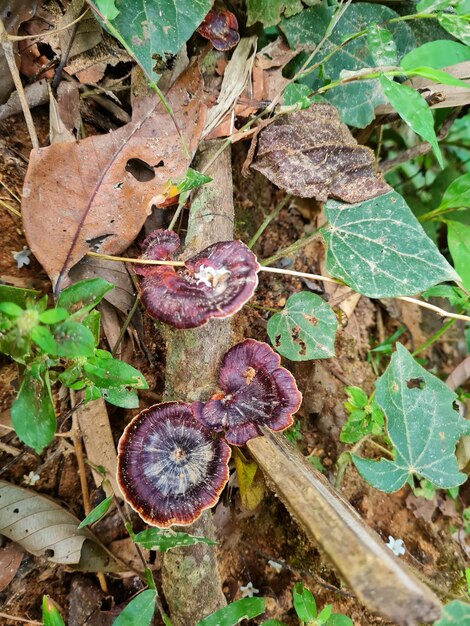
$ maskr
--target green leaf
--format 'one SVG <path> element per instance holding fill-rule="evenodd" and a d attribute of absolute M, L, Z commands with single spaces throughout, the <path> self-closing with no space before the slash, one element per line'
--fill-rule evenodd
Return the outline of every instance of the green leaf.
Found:
<path fill-rule="evenodd" d="M 470 172 L 465 173 L 454 180 L 452 182 L 447 189 L 444 194 L 438 209 L 441 210 L 452 208 L 468 207 L 470 203 Z"/>
<path fill-rule="evenodd" d="M 113 358 L 94 357 L 87 362 L 84 366 L 84 370 L 91 381 L 101 388 L 106 389 L 113 387 L 129 386 L 142 389 L 147 389 L 148 385 L 143 375 L 131 365 Z"/>
<path fill-rule="evenodd" d="M 99 343 L 100 337 L 100 329 L 101 317 L 100 312 L 96 310 L 92 310 L 83 320 L 81 323 L 90 330 L 94 338 L 94 344 L 96 347 Z"/>
<path fill-rule="evenodd" d="M 261 623 L 261 626 L 284 626 L 286 625 L 282 622 L 278 620 L 274 619 L 270 619 Z"/>
<path fill-rule="evenodd" d="M 47 595 L 44 594 L 42 604 L 42 618 L 43 626 L 65 626 L 64 622 L 60 614 L 57 609 L 52 603 Z"/>
<path fill-rule="evenodd" d="M 174 183 L 177 187 L 179 194 L 199 187 L 214 180 L 211 177 L 192 169 L 189 167 L 184 178 L 182 181 Z"/>
<path fill-rule="evenodd" d="M 14 287 L 6 285 L 0 285 L 0 302 L 12 302 L 24 308 L 26 307 L 28 301 L 33 300 L 40 295 L 40 292 L 32 289 L 26 289 Z"/>
<path fill-rule="evenodd" d="M 102 393 L 100 389 L 93 385 L 91 386 L 87 386 L 85 390 L 85 399 L 84 397 L 85 402 L 89 402 L 98 399 L 102 397 Z M 82 381 L 77 381 L 77 383 L 70 385 L 70 388 L 75 389 L 82 389 L 86 386 L 86 382 Z"/>
<path fill-rule="evenodd" d="M 260 615 L 265 612 L 265 598 L 247 597 L 234 602 L 216 611 L 197 623 L 196 626 L 219 626 L 223 624 L 223 626 L 234 626 L 245 619 L 251 619 Z"/>
<path fill-rule="evenodd" d="M 198 537 L 187 534 L 183 532 L 177 532 L 161 530 L 157 528 L 149 528 L 136 534 L 133 539 L 138 544 L 149 550 L 155 550 L 163 552 L 173 548 L 193 545 L 198 543 L 202 543 L 215 546 L 216 542 L 204 537 Z"/>
<path fill-rule="evenodd" d="M 470 84 L 453 76 L 446 72 L 428 67 L 417 67 L 405 72 L 406 75 L 420 76 L 431 80 L 438 83 L 463 88 L 470 89 Z"/>
<path fill-rule="evenodd" d="M 416 67 L 424 66 L 436 69 L 441 69 L 470 59 L 470 48 L 458 42 L 450 40 L 438 40 L 428 42 L 412 50 L 403 57 L 400 64 L 404 70 L 411 70 Z"/>
<path fill-rule="evenodd" d="M 89 4 L 96 11 L 98 19 L 124 46 L 140 65 L 151 82 L 156 83 L 164 67 L 159 67 L 172 55 L 176 55 L 184 44 L 195 31 L 211 8 L 212 0 L 153 0 L 149 2 L 142 0 L 135 0 L 127 2 L 123 0 L 115 0 L 116 10 L 113 3 L 108 0 L 90 0 Z"/>
<path fill-rule="evenodd" d="M 80 281 L 63 290 L 60 294 L 57 301 L 57 307 L 61 307 L 74 314 L 78 312 L 84 313 L 89 311 L 99 303 L 107 292 L 114 288 L 114 285 L 103 279 L 99 278 Z"/>
<path fill-rule="evenodd" d="M 468 46 L 470 43 L 470 22 L 464 18 L 461 19 L 449 16 L 443 13 L 437 16 L 439 23 L 445 30 Z"/>
<path fill-rule="evenodd" d="M 94 523 L 104 516 L 108 511 L 113 501 L 113 496 L 109 496 L 95 507 L 84 519 L 78 526 L 78 530 L 79 529 Z"/>
<path fill-rule="evenodd" d="M 368 30 L 367 36 L 368 40 L 369 51 L 374 61 L 374 67 L 392 66 L 396 66 L 398 63 L 397 48 L 392 35 L 389 30 L 380 26 L 377 24 L 373 24 Z"/>
<path fill-rule="evenodd" d="M 30 369 L 26 369 L 24 377 L 18 395 L 11 408 L 11 418 L 14 429 L 19 438 L 38 453 L 52 441 L 56 428 L 56 417 L 49 382 L 48 372 L 44 365 L 33 365 Z"/>
<path fill-rule="evenodd" d="M 323 624 L 327 622 L 331 616 L 332 614 L 332 605 L 326 605 L 321 611 L 318 615 L 317 621 L 321 624 Z"/>
<path fill-rule="evenodd" d="M 149 589 L 140 593 L 132 599 L 114 621 L 112 626 L 149 626 L 154 615 L 156 602 L 156 594 L 155 590 Z"/>
<path fill-rule="evenodd" d="M 395 191 L 361 203 L 350 205 L 331 200 L 325 204 L 324 211 L 329 223 L 320 230 L 327 244 L 326 267 L 328 274 L 341 279 L 359 293 L 374 298 L 414 295 L 438 283 L 450 280 L 459 280 L 458 276 L 425 233 L 403 198 Z"/>
<path fill-rule="evenodd" d="M 443 10 L 450 7 L 452 0 L 420 0 L 416 6 L 416 11 L 419 13 L 430 13 L 439 10 Z"/>
<path fill-rule="evenodd" d="M 462 280 L 462 283 L 465 289 L 470 290 L 470 226 L 454 221 L 447 221 L 448 233 L 448 240 L 449 250 L 453 260 L 455 268 Z"/>
<path fill-rule="evenodd" d="M 57 355 L 57 351 L 58 347 L 56 342 L 51 332 L 47 327 L 43 326 L 37 326 L 31 330 L 31 337 L 32 341 L 38 345 L 41 350 L 45 353 L 53 356 Z"/>
<path fill-rule="evenodd" d="M 443 167 L 443 161 L 442 156 L 434 129 L 434 119 L 427 103 L 420 93 L 410 87 L 394 82 L 389 76 L 381 75 L 380 82 L 385 95 L 400 116 L 410 127 L 414 131 L 430 143 L 441 167 Z"/>
<path fill-rule="evenodd" d="M 317 613 L 316 603 L 313 595 L 309 589 L 305 588 L 302 583 L 299 582 L 294 584 L 292 595 L 293 593 L 293 602 L 296 613 L 300 620 L 307 623 L 315 620 Z"/>
<path fill-rule="evenodd" d="M 421 367 L 401 344 L 397 344 L 397 348 L 386 371 L 377 381 L 375 399 L 386 415 L 388 436 L 396 450 L 396 457 L 393 461 L 382 459 L 378 462 L 364 459 L 352 455 L 353 461 L 361 476 L 374 487 L 388 493 L 400 489 L 411 476 L 417 476 L 425 478 L 438 488 L 447 489 L 462 484 L 467 478 L 465 474 L 459 472 L 454 447 L 461 436 L 470 433 L 470 423 L 461 417 L 453 405 L 457 397 L 444 383 Z"/>
<path fill-rule="evenodd" d="M 9 317 L 16 318 L 20 316 L 24 313 L 24 309 L 19 306 L 13 302 L 0 302 L 0 311 Z"/>
<path fill-rule="evenodd" d="M 115 406 L 131 409 L 134 408 L 139 408 L 139 399 L 137 394 L 134 390 L 129 390 L 125 387 L 114 387 L 116 388 L 100 389 L 101 396 L 109 403 Z"/>
<path fill-rule="evenodd" d="M 359 80 L 327 91 L 324 95 L 327 100 L 339 109 L 343 122 L 351 126 L 362 128 L 368 125 L 375 117 L 375 108 L 380 104 L 384 104 L 386 100 L 378 80 Z M 380 24 L 394 18 L 399 17 L 397 13 L 387 7 L 377 4 L 357 2 L 349 6 L 325 42 L 321 50 L 322 57 L 332 52 L 349 36 L 363 30 L 368 30 L 372 24 Z M 288 19 L 283 19 L 279 26 L 286 36 L 290 47 L 294 49 L 303 48 L 314 49 L 322 39 L 334 12 L 334 7 L 327 7 L 323 4 L 305 10 L 300 14 Z M 375 62 L 369 46 L 367 37 L 359 37 L 349 42 L 322 65 L 323 75 L 332 82 L 344 77 L 344 70 L 349 72 L 375 67 Z M 401 22 L 386 25 L 396 45 L 398 59 L 415 47 L 415 38 L 409 25 Z"/>
<path fill-rule="evenodd" d="M 285 106 L 292 106 L 297 105 L 301 109 L 305 109 L 310 107 L 313 101 L 308 97 L 312 90 L 311 88 L 304 84 L 294 83 L 290 83 L 284 91 L 282 99 Z"/>
<path fill-rule="evenodd" d="M 69 316 L 69 314 L 67 310 L 63 308 L 55 308 L 53 309 L 49 309 L 43 312 L 39 316 L 39 321 L 44 324 L 55 324 L 62 321 L 66 320 Z"/>
<path fill-rule="evenodd" d="M 344 615 L 340 614 L 336 614 L 334 613 L 329 619 L 326 623 L 326 626 L 354 626 L 353 621 L 348 617 Z"/>
<path fill-rule="evenodd" d="M 274 348 L 282 355 L 294 361 L 328 358 L 334 356 L 334 342 L 338 324 L 336 316 L 329 305 L 318 296 L 309 292 L 299 292 L 289 297 L 283 311 L 275 314 L 269 319 L 267 331 Z"/>
<path fill-rule="evenodd" d="M 362 408 L 366 406 L 368 402 L 368 397 L 366 393 L 360 388 L 354 386 L 350 386 L 345 388 L 345 390 L 349 397 L 349 401 L 354 407 L 358 408 Z"/>
<path fill-rule="evenodd" d="M 63 357 L 72 358 L 82 356 L 86 357 L 94 355 L 94 338 L 92 332 L 82 324 L 71 320 L 68 320 L 53 327 L 53 334 L 57 344 L 57 354 Z"/>
<path fill-rule="evenodd" d="M 248 27 L 257 22 L 261 22 L 266 27 L 273 26 L 279 23 L 282 13 L 285 17 L 289 17 L 298 13 L 304 8 L 304 5 L 311 6 L 319 4 L 321 0 L 247 0 L 246 4 L 247 10 L 247 25 Z"/>
<path fill-rule="evenodd" d="M 438 621 L 434 623 L 434 626 L 464 626 L 470 623 L 470 604 L 455 600 L 444 606 L 441 617 Z"/>

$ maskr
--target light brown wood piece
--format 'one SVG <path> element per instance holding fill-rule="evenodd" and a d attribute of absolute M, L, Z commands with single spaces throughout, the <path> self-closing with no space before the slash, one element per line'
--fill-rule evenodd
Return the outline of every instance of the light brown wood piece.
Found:
<path fill-rule="evenodd" d="M 309 538 L 324 550 L 333 563 L 337 571 L 365 606 L 402 626 L 412 626 L 437 620 L 441 611 L 440 601 L 431 590 L 402 565 L 380 537 L 367 526 L 349 503 L 334 489 L 323 475 L 312 467 L 296 449 L 283 436 L 266 430 L 263 436 L 249 441 L 247 445 L 250 452 L 263 471 L 268 485 L 274 491 Z"/>

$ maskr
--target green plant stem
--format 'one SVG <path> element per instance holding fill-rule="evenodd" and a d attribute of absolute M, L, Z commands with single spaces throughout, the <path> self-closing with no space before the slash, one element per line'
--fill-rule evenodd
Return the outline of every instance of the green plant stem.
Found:
<path fill-rule="evenodd" d="M 119 335 L 117 339 L 115 344 L 112 349 L 112 356 L 115 357 L 117 351 L 122 341 L 126 331 L 128 327 L 137 308 L 140 301 L 140 297 L 138 294 L 133 305 L 128 314 L 124 322 Z"/>
<path fill-rule="evenodd" d="M 187 198 L 189 194 L 189 192 L 184 192 L 180 194 L 180 195 L 177 208 L 170 223 L 168 227 L 168 230 L 173 230 L 184 206 Z"/>
<path fill-rule="evenodd" d="M 464 207 L 438 207 L 422 215 L 417 219 L 422 223 L 436 219 L 441 217 L 445 214 L 456 211 Z"/>
<path fill-rule="evenodd" d="M 265 259 L 261 260 L 260 263 L 263 267 L 271 264 L 283 257 L 294 253 L 298 251 L 313 241 L 318 238 L 318 231 L 316 231 L 312 234 L 304 237 L 298 240 L 292 244 L 280 250 L 274 255 Z"/>
<path fill-rule="evenodd" d="M 259 228 L 251 239 L 248 244 L 248 248 L 252 249 L 255 244 L 259 238 L 263 233 L 269 224 L 275 219 L 276 219 L 280 212 L 284 207 L 291 199 L 292 195 L 288 194 L 283 198 L 273 210 L 272 212 L 267 215 Z M 171 227 L 168 228 L 171 230 Z"/>
<path fill-rule="evenodd" d="M 420 353 L 433 344 L 443 335 L 446 333 L 449 328 L 455 324 L 456 320 L 455 319 L 451 319 L 444 323 L 442 327 L 430 337 L 420 346 L 412 353 L 412 356 L 415 357 Z"/>

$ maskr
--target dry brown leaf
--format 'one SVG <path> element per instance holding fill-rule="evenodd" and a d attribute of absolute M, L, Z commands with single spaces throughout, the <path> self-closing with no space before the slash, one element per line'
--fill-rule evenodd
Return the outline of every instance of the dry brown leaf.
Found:
<path fill-rule="evenodd" d="M 345 124 L 341 122 L 337 111 L 331 104 L 314 104 L 308 109 L 281 116 L 265 130 L 261 131 L 256 161 L 252 166 L 281 188 L 289 193 L 303 197 L 313 197 L 320 201 L 325 201 L 330 197 L 352 203 L 360 202 L 388 192 L 391 190 L 380 174 L 374 171 L 375 156 L 372 150 L 367 147 L 358 145 Z"/>
<path fill-rule="evenodd" d="M 9 543 L 1 548 L 0 549 L 0 592 L 4 590 L 8 586 L 15 576 L 24 555 L 24 551 L 14 543 Z"/>
<path fill-rule="evenodd" d="M 133 122 L 105 135 L 91 136 L 78 143 L 60 143 L 32 151 L 23 191 L 22 213 L 25 233 L 31 250 L 47 272 L 57 291 L 66 285 L 69 270 L 91 250 L 109 254 L 119 254 L 132 243 L 150 212 L 154 197 L 161 193 L 168 180 L 183 177 L 191 160 L 184 153 L 174 124 L 156 96 L 134 104 Z M 195 64 L 181 75 L 166 96 L 191 154 L 195 152 L 205 120 L 202 83 L 199 68 Z"/>

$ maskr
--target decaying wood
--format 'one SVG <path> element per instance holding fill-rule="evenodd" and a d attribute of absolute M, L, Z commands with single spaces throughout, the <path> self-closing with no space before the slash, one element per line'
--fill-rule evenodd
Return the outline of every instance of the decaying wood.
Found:
<path fill-rule="evenodd" d="M 412 626 L 424 622 L 434 622 L 440 616 L 441 606 L 438 598 L 408 570 L 403 567 L 378 535 L 367 526 L 349 503 L 338 494 L 323 475 L 306 462 L 302 455 L 282 436 L 266 430 L 263 437 L 259 437 L 248 442 L 248 449 L 263 471 L 268 484 L 279 497 L 310 539 L 319 544 L 334 564 L 341 578 L 345 580 L 360 600 L 371 610 L 380 614 L 401 626 Z"/>
<path fill-rule="evenodd" d="M 165 335 L 167 351 L 165 391 L 165 399 L 192 401 L 199 399 L 206 399 L 216 385 L 217 373 L 221 358 L 230 346 L 230 320 L 211 320 L 206 326 L 193 330 L 167 330 Z M 186 626 L 194 624 L 203 617 L 224 606 L 226 602 L 221 587 L 214 547 L 201 544 L 172 550 L 164 554 L 162 574 L 163 589 L 169 606 L 173 626 Z M 233 197 L 230 154 L 227 149 L 215 162 L 207 173 L 213 178 L 213 182 L 201 188 L 192 201 L 184 256 L 190 256 L 213 243 L 233 239 Z M 184 531 L 196 535 L 214 538 L 215 532 L 211 511 L 206 511 L 196 523 L 189 527 L 183 527 Z M 217 141 L 207 145 L 201 152 L 200 158 L 195 167 L 200 170 L 212 159 L 219 146 Z"/>

